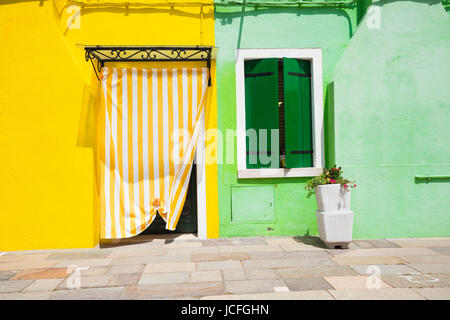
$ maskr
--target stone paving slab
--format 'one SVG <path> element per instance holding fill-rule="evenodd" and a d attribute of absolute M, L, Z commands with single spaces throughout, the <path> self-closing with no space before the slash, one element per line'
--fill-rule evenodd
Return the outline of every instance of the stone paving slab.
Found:
<path fill-rule="evenodd" d="M 312 290 L 310 291 L 284 292 L 273 292 L 269 293 L 233 295 L 210 296 L 202 297 L 201 300 L 333 300 L 333 297 L 325 290 Z"/>
<path fill-rule="evenodd" d="M 300 278 L 313 278 L 329 276 L 346 276 L 359 275 L 356 271 L 351 268 L 347 266 L 320 266 L 322 267 L 296 268 L 283 268 L 277 269 L 277 271 L 283 279 Z"/>
<path fill-rule="evenodd" d="M 48 299 L 53 300 L 115 300 L 119 299 L 123 290 L 123 287 L 112 287 L 108 288 L 97 288 L 85 289 L 69 290 L 71 289 L 63 290 L 56 290 L 50 295 Z"/>
<path fill-rule="evenodd" d="M 137 265 L 124 265 L 112 266 L 106 271 L 110 274 L 139 274 L 143 272 L 145 265 L 141 264 Z"/>
<path fill-rule="evenodd" d="M 307 245 L 299 243 L 295 244 L 280 244 L 279 246 L 285 251 L 305 251 L 318 250 L 322 250 L 326 247 L 325 246 Z"/>
<path fill-rule="evenodd" d="M 0 263 L 4 264 L 4 263 L 25 262 L 29 262 L 42 261 L 46 259 L 50 254 L 48 253 L 38 253 L 32 254 L 34 253 L 22 254 L 15 254 L 12 252 L 8 252 L 5 254 L 0 256 Z"/>
<path fill-rule="evenodd" d="M 419 272 L 414 268 L 404 265 L 357 265 L 355 266 L 351 266 L 351 268 L 355 270 L 357 272 L 362 275 L 369 275 L 374 273 L 374 269 L 372 268 L 376 267 L 379 268 L 379 271 L 381 275 L 395 274 L 414 274 Z"/>
<path fill-rule="evenodd" d="M 381 276 L 381 279 L 388 284 L 393 287 L 400 288 L 411 288 L 434 287 L 450 287 L 450 274 L 416 274 L 414 275 L 385 275 Z"/>
<path fill-rule="evenodd" d="M 371 249 L 366 249 L 346 250 L 338 256 L 340 257 L 344 257 L 365 256 L 396 256 L 419 255 L 437 255 L 437 252 L 427 248 L 375 248 Z"/>
<path fill-rule="evenodd" d="M 446 238 L 439 239 L 433 238 L 435 239 L 401 239 L 391 240 L 392 242 L 401 247 L 406 248 L 420 248 L 441 247 L 450 247 L 450 239 Z"/>
<path fill-rule="evenodd" d="M 359 247 L 363 249 L 376 248 L 396 248 L 401 247 L 396 244 L 392 242 L 385 239 L 373 239 L 369 240 L 355 240 L 353 243 L 357 245 Z"/>
<path fill-rule="evenodd" d="M 325 248 L 325 246 L 319 236 L 294 236 L 293 238 L 297 243 L 307 245 L 311 245 L 320 247 Z"/>
<path fill-rule="evenodd" d="M 47 300 L 50 296 L 52 293 L 49 291 L 39 291 L 37 292 L 28 292 L 4 293 L 0 293 L 0 300 Z"/>
<path fill-rule="evenodd" d="M 416 289 L 415 292 L 429 300 L 450 300 L 450 288 L 423 288 L 419 289 Z"/>
<path fill-rule="evenodd" d="M 103 250 L 92 251 L 76 252 L 52 253 L 45 258 L 47 260 L 71 260 L 90 259 L 94 259 L 105 258 L 109 256 L 112 252 L 113 251 L 105 249 Z"/>
<path fill-rule="evenodd" d="M 109 267 L 105 266 L 106 267 L 84 267 L 88 269 L 86 269 L 80 270 L 82 276 L 101 275 L 107 274 L 109 271 L 110 270 Z"/>
<path fill-rule="evenodd" d="M 191 262 L 191 255 L 185 252 L 185 254 L 175 255 L 168 255 L 170 254 L 163 256 L 154 256 L 148 255 L 147 258 L 145 265 L 150 263 L 152 264 L 159 263 L 182 263 Z"/>
<path fill-rule="evenodd" d="M 234 245 L 239 245 L 237 246 L 246 245 L 267 245 L 268 243 L 266 240 L 266 239 L 259 237 L 250 237 L 246 238 L 231 238 L 231 243 Z"/>
<path fill-rule="evenodd" d="M 120 297 L 122 299 L 153 299 L 162 298 L 171 299 L 175 297 L 192 297 L 216 295 L 220 295 L 224 293 L 224 287 L 223 282 L 216 281 L 218 282 L 197 282 L 174 284 L 148 285 L 129 286 L 125 288 Z"/>
<path fill-rule="evenodd" d="M 33 269 L 23 270 L 14 275 L 11 279 L 12 280 L 27 279 L 59 279 L 67 277 L 68 275 L 72 273 L 72 270 L 67 268 L 48 268 L 44 269 Z"/>
<path fill-rule="evenodd" d="M 265 240 L 267 244 L 276 245 L 282 245 L 280 244 L 287 245 L 289 244 L 296 245 L 300 242 L 296 241 L 293 237 L 266 237 Z"/>
<path fill-rule="evenodd" d="M 37 292 L 46 291 L 51 291 L 55 289 L 63 280 L 64 279 L 37 279 L 24 289 L 23 292 L 32 292 L 39 291 Z"/>
<path fill-rule="evenodd" d="M 221 270 L 222 276 L 224 280 L 246 280 L 247 278 L 245 272 L 243 268 L 239 268 L 241 269 L 225 269 Z"/>
<path fill-rule="evenodd" d="M 350 242 L 348 245 L 348 247 L 344 249 L 356 250 L 354 249 L 359 249 L 361 248 L 354 243 L 355 242 Z M 338 250 L 342 250 L 345 248 L 338 248 L 340 249 L 335 249 Z"/>
<path fill-rule="evenodd" d="M 370 241 L 366 240 L 355 240 L 352 242 L 360 248 L 364 249 L 375 248 L 375 247 Z"/>
<path fill-rule="evenodd" d="M 190 276 L 190 280 L 191 282 L 195 282 L 222 281 L 222 275 L 221 271 L 217 270 L 212 270 L 214 271 L 201 271 L 191 272 Z"/>
<path fill-rule="evenodd" d="M 119 258 L 115 258 L 111 261 L 110 266 L 130 266 L 152 264 L 156 264 L 161 263 L 165 264 L 170 263 L 186 263 L 191 262 L 191 255 L 168 256 L 168 255 L 164 256 L 160 256 L 144 255 L 146 256 L 139 257 Z"/>
<path fill-rule="evenodd" d="M 33 282 L 33 280 L 1 280 L 0 283 L 0 293 L 19 292 L 21 291 Z"/>
<path fill-rule="evenodd" d="M 200 300 L 241 300 L 241 295 L 226 294 L 224 295 L 219 295 L 205 296 L 200 298 Z M 257 294 L 253 294 L 249 296 L 254 296 Z"/>
<path fill-rule="evenodd" d="M 411 267 L 421 272 L 426 273 L 450 273 L 450 264 L 410 264 Z"/>
<path fill-rule="evenodd" d="M 254 268 L 252 269 L 261 268 L 274 268 L 297 267 L 303 267 L 322 266 L 335 265 L 337 264 L 330 259 L 326 258 L 293 258 L 289 259 L 269 259 L 251 260 L 243 261 L 244 268 Z"/>
<path fill-rule="evenodd" d="M 279 275 L 275 270 L 271 269 L 255 269 L 247 268 L 245 269 L 246 277 L 249 280 L 255 280 L 274 279 L 280 279 Z"/>
<path fill-rule="evenodd" d="M 196 263 L 192 262 L 182 262 L 178 263 L 155 263 L 147 264 L 144 269 L 143 273 L 156 273 L 177 272 L 187 272 L 196 271 L 197 267 Z"/>
<path fill-rule="evenodd" d="M 109 262 L 109 266 L 118 266 L 137 265 L 144 265 L 150 263 L 152 259 L 153 260 L 157 259 L 160 256 L 154 256 L 146 254 L 142 255 L 144 256 L 138 256 L 122 257 L 112 258 L 110 264 Z"/>
<path fill-rule="evenodd" d="M 203 240 L 202 243 L 202 247 L 216 247 L 220 246 L 233 245 L 231 239 L 223 238 L 225 239 L 213 239 Z"/>
<path fill-rule="evenodd" d="M 240 296 L 242 300 L 333 300 L 333 298 L 327 291 L 323 290 L 313 290 L 309 291 L 284 292 L 276 293 L 268 293 L 249 295 L 242 295 Z"/>
<path fill-rule="evenodd" d="M 200 297 L 188 296 L 179 296 L 175 297 L 172 297 L 171 300 L 200 300 Z M 160 298 L 159 300 L 163 300 L 165 299 Z"/>
<path fill-rule="evenodd" d="M 390 256 L 359 256 L 347 257 L 338 255 L 331 258 L 334 262 L 340 265 L 348 265 L 346 266 L 355 265 L 378 265 L 383 264 L 381 265 L 400 264 L 406 264 L 406 260 L 402 258 Z M 414 257 L 412 256 L 401 256 L 404 257 Z"/>
<path fill-rule="evenodd" d="M 399 258 L 409 264 L 450 264 L 450 255 L 434 255 L 430 256 L 400 256 Z"/>
<path fill-rule="evenodd" d="M 350 248 L 350 244 L 348 248 L 334 249 L 329 249 L 323 250 L 326 252 L 330 255 L 334 257 L 342 255 L 342 256 L 346 256 L 343 254 L 350 252 L 354 250 L 360 249 L 359 247 L 355 248 Z M 318 251 L 321 252 L 323 252 L 322 251 Z"/>
<path fill-rule="evenodd" d="M 300 258 L 304 258 L 308 259 L 313 258 L 332 258 L 332 256 L 325 251 L 321 250 L 310 250 L 306 251 L 287 251 L 265 252 L 249 252 L 250 259 L 254 260 L 275 259 L 281 259 Z"/>
<path fill-rule="evenodd" d="M 318 277 L 316 278 L 301 278 L 297 279 L 293 278 L 289 279 L 284 279 L 284 281 L 289 289 L 292 291 L 316 290 L 324 290 L 333 289 L 333 287 L 326 281 L 322 277 Z"/>
<path fill-rule="evenodd" d="M 10 262 L 0 263 L 0 271 L 8 271 L 15 270 L 13 271 L 21 270 L 30 269 L 49 268 L 54 266 L 58 262 L 56 261 L 48 261 L 44 260 L 42 261 L 38 260 L 36 261 L 20 261 Z"/>
<path fill-rule="evenodd" d="M 384 239 L 370 239 L 372 240 L 367 240 L 376 248 L 397 248 L 400 246 L 395 243 L 391 241 Z"/>
<path fill-rule="evenodd" d="M 53 266 L 56 268 L 61 268 L 73 266 L 83 267 L 88 266 L 105 266 L 110 264 L 112 259 L 72 259 L 68 260 L 62 260 L 55 265 Z"/>
<path fill-rule="evenodd" d="M 225 293 L 236 294 L 253 293 L 274 292 L 276 287 L 283 287 L 287 285 L 281 280 L 235 280 L 231 281 L 224 281 L 225 285 Z"/>
<path fill-rule="evenodd" d="M 423 296 L 410 289 L 389 288 L 385 289 L 370 289 L 372 290 L 364 289 L 336 290 L 329 290 L 329 292 L 335 299 L 340 300 L 426 300 Z"/>
<path fill-rule="evenodd" d="M 431 249 L 431 250 L 438 253 L 439 254 L 446 255 L 450 255 L 450 248 L 448 247 L 444 247 L 446 248 L 442 247 L 443 248 L 436 247 L 432 247 L 428 248 Z"/>
<path fill-rule="evenodd" d="M 193 254 L 191 258 L 193 262 L 208 261 L 216 261 L 237 260 L 244 260 L 249 259 L 249 254 L 245 252 L 230 252 L 228 253 L 220 253 L 222 254 L 214 253 L 205 253 Z"/>
<path fill-rule="evenodd" d="M 323 277 L 333 288 L 337 290 L 348 289 L 369 289 L 369 285 L 373 285 L 373 280 L 368 276 L 343 276 L 339 277 L 333 276 Z M 385 288 L 391 288 L 391 286 L 382 280 L 380 278 L 378 284 L 380 289 Z"/>
<path fill-rule="evenodd" d="M 219 250 L 217 246 L 211 246 L 209 247 L 202 247 L 182 248 L 171 248 L 166 250 L 168 250 L 167 255 L 170 256 L 189 256 L 197 254 L 219 254 Z"/>
<path fill-rule="evenodd" d="M 0 280 L 8 280 L 12 278 L 17 272 L 18 271 L 0 271 Z"/>
<path fill-rule="evenodd" d="M 156 256 L 167 255 L 169 249 L 164 248 L 160 247 L 151 248 L 145 247 L 137 247 L 137 248 L 125 250 L 127 249 L 123 248 L 125 249 L 121 249 L 111 250 L 111 251 L 108 256 L 110 258 L 116 258 L 133 257 L 152 256 L 152 257 Z"/>
<path fill-rule="evenodd" d="M 136 285 L 141 277 L 141 275 L 139 274 L 113 274 L 108 284 L 108 286 L 127 286 Z"/>
<path fill-rule="evenodd" d="M 110 282 L 113 276 L 111 275 L 100 275 L 96 276 L 81 276 L 79 279 L 79 284 L 81 289 L 90 288 L 97 288 L 106 287 L 110 286 Z M 58 285 L 56 289 L 68 289 L 72 290 L 73 286 L 75 286 L 77 282 L 73 279 L 68 278 L 62 282 Z"/>
<path fill-rule="evenodd" d="M 160 274 L 158 273 L 142 274 L 142 275 L 138 283 L 140 285 L 166 284 L 179 283 L 186 283 L 190 281 L 190 272 L 170 272 L 168 273 L 164 273 Z"/>
<path fill-rule="evenodd" d="M 198 271 L 219 270 L 238 269 L 242 269 L 243 267 L 241 261 L 229 260 L 227 261 L 207 261 L 199 262 L 197 263 L 197 267 Z"/>
<path fill-rule="evenodd" d="M 241 252 L 249 252 L 247 253 L 256 252 L 261 252 L 268 251 L 272 252 L 275 251 L 283 251 L 283 250 L 280 246 L 276 245 L 240 245 L 238 246 L 219 246 L 219 253 Z"/>

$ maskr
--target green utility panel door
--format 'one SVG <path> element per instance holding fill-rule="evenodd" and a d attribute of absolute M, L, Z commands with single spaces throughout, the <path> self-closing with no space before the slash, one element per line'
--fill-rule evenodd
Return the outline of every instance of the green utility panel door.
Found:
<path fill-rule="evenodd" d="M 235 186 L 231 188 L 232 197 L 232 222 L 256 222 L 261 221 L 265 222 L 274 220 L 274 190 L 273 186 Z"/>
<path fill-rule="evenodd" d="M 311 74 L 310 61 L 287 58 L 283 58 L 284 101 L 285 123 L 285 136 L 286 168 L 313 167 L 312 128 L 311 105 Z"/>
<path fill-rule="evenodd" d="M 246 146 L 247 154 L 246 156 L 247 168 L 262 168 L 266 167 L 279 168 L 279 160 L 274 163 L 262 163 L 260 155 L 268 156 L 271 149 L 271 129 L 278 129 L 278 63 L 276 58 L 267 59 L 249 60 L 245 61 L 245 106 L 246 130 L 251 129 L 255 129 L 257 134 L 257 142 L 255 146 L 251 144 L 248 136 L 246 139 Z M 267 129 L 266 147 L 261 147 L 264 141 L 260 141 L 260 129 Z"/>

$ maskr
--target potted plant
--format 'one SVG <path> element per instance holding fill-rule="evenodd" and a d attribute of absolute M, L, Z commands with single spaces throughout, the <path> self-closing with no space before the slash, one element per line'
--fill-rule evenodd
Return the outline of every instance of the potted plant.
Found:
<path fill-rule="evenodd" d="M 318 208 L 316 214 L 320 238 L 328 248 L 334 248 L 338 246 L 342 248 L 347 248 L 352 239 L 353 219 L 353 213 L 350 208 L 350 189 L 356 187 L 355 182 L 342 177 L 342 167 L 333 166 L 331 169 L 325 169 L 321 175 L 313 178 L 306 183 L 305 188 L 308 193 L 306 198 L 310 198 L 315 193 Z"/>

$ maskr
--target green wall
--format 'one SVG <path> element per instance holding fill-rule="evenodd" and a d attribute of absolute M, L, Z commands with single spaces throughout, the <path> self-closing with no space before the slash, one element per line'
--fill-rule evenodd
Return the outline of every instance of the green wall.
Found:
<path fill-rule="evenodd" d="M 363 20 L 339 62 L 333 77 L 334 89 L 329 91 L 328 100 L 334 102 L 334 145 L 336 162 L 343 166 L 346 174 L 358 180 L 358 187 L 352 195 L 352 207 L 355 213 L 354 238 L 445 236 L 450 236 L 450 179 L 428 183 L 419 183 L 414 180 L 414 175 L 450 175 L 450 18 L 439 0 L 429 1 L 380 1 L 381 29 L 369 29 Z"/>
<path fill-rule="evenodd" d="M 381 30 L 368 29 L 364 14 L 368 1 L 360 1 L 358 7 L 343 9 L 334 7 L 298 8 L 231 7 L 216 6 L 215 20 L 216 45 L 219 49 L 217 59 L 218 128 L 223 131 L 236 128 L 235 74 L 235 48 L 322 48 L 325 108 L 325 157 L 328 165 L 336 163 L 343 166 L 345 175 L 358 181 L 358 187 L 352 193 L 352 208 L 355 213 L 354 238 L 442 236 L 450 236 L 450 181 L 415 183 L 414 174 L 450 175 L 450 152 L 449 141 L 450 124 L 449 55 L 450 49 L 449 16 L 439 0 L 429 1 L 377 1 L 381 14 Z M 218 165 L 220 236 L 291 235 L 318 234 L 314 212 L 316 208 L 315 199 L 306 200 L 304 188 L 305 178 L 261 179 L 237 179 L 236 159 L 234 164 Z M 260 185 L 274 186 L 275 223 L 231 223 L 231 186 Z M 251 206 L 256 199 L 249 199 L 245 206 Z"/>
<path fill-rule="evenodd" d="M 261 8 L 235 6 L 229 7 L 216 6 L 215 19 L 216 45 L 219 49 L 217 59 L 218 128 L 225 134 L 225 129 L 236 129 L 235 68 L 235 49 L 240 48 L 322 48 L 324 76 L 324 88 L 330 80 L 336 64 L 346 47 L 356 28 L 359 13 L 358 8 L 340 9 L 334 7 L 306 8 L 289 8 L 283 7 Z M 234 164 L 218 165 L 220 236 L 293 235 L 317 234 L 317 227 L 314 213 L 316 205 L 314 199 L 306 200 L 304 188 L 305 178 L 253 179 L 237 179 L 236 158 Z M 241 223 L 231 223 L 231 186 L 265 185 L 274 187 L 274 200 L 275 222 Z M 241 205 L 251 206 L 259 199 L 251 198 Z"/>

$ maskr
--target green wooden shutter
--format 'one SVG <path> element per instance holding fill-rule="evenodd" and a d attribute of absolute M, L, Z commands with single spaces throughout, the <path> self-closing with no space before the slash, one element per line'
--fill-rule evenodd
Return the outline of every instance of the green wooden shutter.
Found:
<path fill-rule="evenodd" d="M 286 168 L 310 167 L 314 166 L 313 165 L 312 131 L 311 102 L 311 74 L 310 61 L 287 58 L 283 58 L 284 99 L 285 125 L 285 136 Z"/>
<path fill-rule="evenodd" d="M 249 137 L 246 138 L 246 156 L 247 168 L 261 168 L 266 167 L 279 168 L 279 160 L 275 163 L 264 164 L 260 162 L 260 154 L 268 155 L 271 149 L 271 129 L 278 129 L 278 89 L 277 58 L 267 59 L 249 60 L 245 61 L 245 102 L 246 130 L 251 129 L 255 129 L 257 133 L 257 146 L 253 146 L 249 144 Z M 260 149 L 259 129 L 267 129 L 267 150 Z M 250 159 L 254 158 L 257 154 L 257 163 L 250 163 Z"/>

